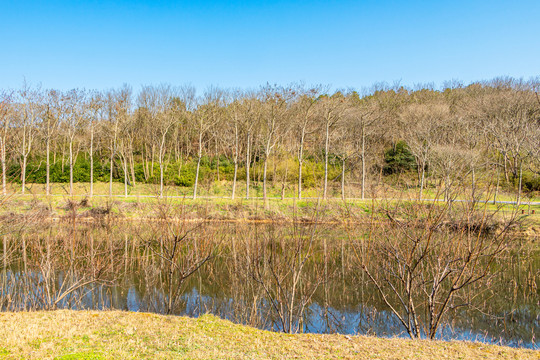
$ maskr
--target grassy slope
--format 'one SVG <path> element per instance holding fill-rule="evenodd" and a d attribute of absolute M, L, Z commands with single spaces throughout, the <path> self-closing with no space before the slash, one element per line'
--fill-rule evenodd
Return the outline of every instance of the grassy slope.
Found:
<path fill-rule="evenodd" d="M 182 192 L 187 192 L 184 197 L 171 198 L 164 200 L 158 200 L 156 196 L 157 187 L 150 185 L 138 185 L 128 198 L 122 197 L 123 184 L 114 183 L 114 196 L 112 211 L 124 218 L 135 218 L 153 216 L 156 209 L 156 201 L 185 206 L 185 217 L 192 218 L 219 219 L 265 219 L 280 220 L 298 218 L 311 218 L 313 211 L 319 202 L 316 193 L 304 194 L 315 198 L 298 201 L 290 198 L 281 201 L 277 194 L 270 194 L 275 197 L 270 199 L 266 205 L 261 199 L 244 199 L 242 191 L 238 191 L 238 198 L 234 200 L 207 192 L 202 192 L 201 196 L 218 196 L 213 198 L 200 198 L 193 201 L 188 194 L 190 189 L 174 187 L 167 188 L 166 195 L 182 196 Z M 7 212 L 23 213 L 39 204 L 52 210 L 52 217 L 64 216 L 68 214 L 65 208 L 68 198 L 66 184 L 53 184 L 53 196 L 49 197 L 44 196 L 44 184 L 29 184 L 27 195 L 15 194 L 8 197 L 4 206 L 0 207 L 0 213 Z M 351 213 L 345 208 L 342 200 L 338 197 L 322 203 L 320 209 L 321 220 L 342 220 L 350 215 L 361 221 L 368 212 L 372 204 L 370 200 L 346 200 Z M 533 205 L 524 209 L 529 215 L 526 224 L 529 232 L 536 234 L 540 233 L 540 205 Z M 77 212 L 81 215 L 92 207 L 107 207 L 111 200 L 106 196 L 95 196 L 88 207 L 78 207 Z M 76 182 L 73 201 L 78 201 L 87 196 L 90 184 Z M 501 206 L 498 217 L 512 212 L 513 205 L 496 205 L 488 204 L 488 210 L 494 211 Z M 417 192 L 395 193 L 391 191 L 382 195 L 390 197 L 415 198 Z M 95 183 L 95 194 L 108 195 L 108 183 Z M 499 200 L 511 200 L 509 194 L 501 194 Z M 426 191 L 425 198 L 435 197 L 433 193 Z M 218 189 L 223 190 L 229 184 L 223 183 Z M 539 197 L 524 200 L 540 201 Z M 287 196 L 294 196 L 293 192 Z"/>
<path fill-rule="evenodd" d="M 222 181 L 199 186 L 197 196 L 230 197 L 231 193 L 232 183 L 227 181 Z M 418 197 L 418 189 L 412 188 L 408 190 L 398 189 L 388 185 L 376 187 L 377 197 L 398 198 Z M 128 186 L 128 195 L 133 197 L 142 196 L 157 196 L 159 192 L 159 185 L 151 184 L 138 184 L 134 187 Z M 192 187 L 165 186 L 165 195 L 191 197 L 193 193 Z M 60 196 L 67 196 L 69 192 L 69 183 L 51 183 L 51 193 Z M 45 184 L 31 184 L 26 184 L 26 194 L 45 195 Z M 78 196 L 84 196 L 90 193 L 90 183 L 74 183 L 74 193 Z M 281 198 L 281 184 L 269 182 L 268 187 L 268 197 L 273 198 Z M 94 195 L 109 195 L 109 183 L 97 182 L 94 185 Z M 323 196 L 320 188 L 303 188 L 303 196 L 317 198 Z M 252 182 L 250 190 L 250 197 L 262 197 L 262 183 Z M 341 199 L 341 190 L 339 184 L 329 183 L 329 197 Z M 351 198 L 360 198 L 360 186 L 346 186 L 346 197 Z M 113 182 L 113 194 L 121 198 L 124 194 L 124 183 Z M 288 198 L 297 196 L 296 184 L 287 184 L 284 195 Z M 501 190 L 497 198 L 501 201 L 515 201 L 515 195 Z M 240 198 L 245 197 L 245 185 L 242 181 L 237 183 L 236 196 Z M 438 190 L 428 188 L 423 190 L 423 198 L 435 198 Z M 20 193 L 20 184 L 8 184 L 9 193 Z M 540 201 L 540 194 L 536 194 L 530 198 L 524 194 L 524 201 Z M 372 194 L 373 188 L 370 187 L 366 195 L 369 198 Z M 438 197 L 442 199 L 444 194 L 439 193 Z"/>
<path fill-rule="evenodd" d="M 283 359 L 287 358 L 358 359 L 540 359 L 540 352 L 535 351 L 464 342 L 416 341 L 358 336 L 301 334 L 291 335 L 258 330 L 250 327 L 239 325 L 208 315 L 195 319 L 184 317 L 166 316 L 144 313 L 80 311 L 63 311 L 0 313 L 0 358 L 20 358 L 41 359 L 48 358 L 71 359 L 137 359 L 141 358 L 164 359 L 174 358 L 197 359 Z"/>

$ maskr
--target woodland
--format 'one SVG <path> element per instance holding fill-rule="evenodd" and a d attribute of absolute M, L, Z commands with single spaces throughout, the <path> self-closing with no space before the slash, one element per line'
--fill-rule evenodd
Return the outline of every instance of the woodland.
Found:
<path fill-rule="evenodd" d="M 210 88 L 199 94 L 192 86 L 155 85 L 142 87 L 136 92 L 128 85 L 104 91 L 77 89 L 63 91 L 24 84 L 18 89 L 0 89 L 0 161 L 3 193 L 9 192 L 8 184 L 17 184 L 17 191 L 24 193 L 28 183 L 45 184 L 45 192 L 50 195 L 52 183 L 69 183 L 69 193 L 73 195 L 73 183 L 81 182 L 90 183 L 89 196 L 93 195 L 95 182 L 108 182 L 111 196 L 113 182 L 124 182 L 124 193 L 140 184 L 155 184 L 162 197 L 166 186 L 189 187 L 193 198 L 197 197 L 201 187 L 218 183 L 228 187 L 231 198 L 249 196 L 250 186 L 261 187 L 263 199 L 269 196 L 269 187 L 281 188 L 302 199 L 304 189 L 317 189 L 323 198 L 334 196 L 366 198 L 373 195 L 370 191 L 374 184 L 391 184 L 412 189 L 420 198 L 427 187 L 441 184 L 449 192 L 455 181 L 466 181 L 474 188 L 477 182 L 489 183 L 498 190 L 505 189 L 520 199 L 523 194 L 540 191 L 540 78 L 527 80 L 503 77 L 464 85 L 456 81 L 445 83 L 439 90 L 432 85 L 420 85 L 410 88 L 380 84 L 360 92 L 352 90 L 329 91 L 329 86 L 294 84 L 286 86 L 266 85 L 254 90 Z"/>

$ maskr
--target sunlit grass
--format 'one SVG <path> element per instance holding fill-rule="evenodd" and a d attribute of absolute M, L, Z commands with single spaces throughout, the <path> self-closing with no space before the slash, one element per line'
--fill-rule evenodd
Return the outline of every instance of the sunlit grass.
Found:
<path fill-rule="evenodd" d="M 538 352 L 470 342 L 416 341 L 404 339 L 389 339 L 361 336 L 301 334 L 291 335 L 260 330 L 223 320 L 211 315 L 205 315 L 197 319 L 175 316 L 166 316 L 144 313 L 81 311 L 63 311 L 0 313 L 0 357 L 8 359 L 26 358 L 31 359 L 136 359 L 148 358 L 157 359 L 268 359 L 300 358 L 309 359 L 525 359 L 538 359 Z"/>
<path fill-rule="evenodd" d="M 88 203 L 89 207 L 80 207 L 76 210 L 81 214 L 93 207 L 109 208 L 112 213 L 120 214 L 124 219 L 153 216 L 156 203 L 183 206 L 186 210 L 185 215 L 194 218 L 221 219 L 231 220 L 236 219 L 253 219 L 284 220 L 305 219 L 340 221 L 353 219 L 367 222 L 373 203 L 373 199 L 348 198 L 344 201 L 340 196 L 339 187 L 332 186 L 329 199 L 323 201 L 319 189 L 304 189 L 302 199 L 296 199 L 296 189 L 288 189 L 282 201 L 280 186 L 269 187 L 269 197 L 265 203 L 262 199 L 262 187 L 254 183 L 251 187 L 250 199 L 245 199 L 245 184 L 239 183 L 235 199 L 231 199 L 230 194 L 231 182 L 222 181 L 208 186 L 202 186 L 197 199 L 192 199 L 192 188 L 169 186 L 164 191 L 165 198 L 159 198 L 159 186 L 152 184 L 138 184 L 134 187 L 128 187 L 128 196 L 124 197 L 124 185 L 120 183 L 113 183 L 113 198 L 109 197 L 109 183 L 94 183 L 94 196 Z M 67 214 L 66 205 L 69 201 L 79 202 L 83 199 L 89 199 L 90 183 L 74 183 L 74 196 L 69 196 L 69 184 L 54 183 L 52 187 L 52 196 L 45 196 L 45 184 L 29 184 L 23 196 L 17 184 L 10 184 L 9 193 L 3 211 L 14 213 L 23 213 L 39 203 L 51 210 L 53 216 L 62 216 Z M 476 206 L 485 207 L 490 212 L 497 212 L 500 217 L 509 216 L 515 212 L 527 218 L 526 225 L 540 225 L 540 204 L 526 204 L 540 201 L 538 197 L 524 196 L 522 200 L 524 204 L 518 209 L 515 204 L 491 203 L 493 195 L 478 194 L 480 200 L 488 201 L 486 205 L 481 202 Z M 376 202 L 418 202 L 417 189 L 399 190 L 387 187 L 375 190 Z M 422 198 L 425 203 L 436 201 L 443 205 L 443 195 L 431 187 L 424 191 Z M 498 201 L 515 201 L 515 196 L 500 191 Z M 352 195 L 358 194 L 351 190 Z"/>

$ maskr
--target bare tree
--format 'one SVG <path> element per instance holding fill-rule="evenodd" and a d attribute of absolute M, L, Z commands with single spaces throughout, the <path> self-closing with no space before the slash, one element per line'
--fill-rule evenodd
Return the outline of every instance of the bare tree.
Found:
<path fill-rule="evenodd" d="M 102 93 L 94 93 L 91 97 L 89 104 L 89 119 L 88 123 L 90 135 L 88 151 L 90 162 L 90 189 L 89 198 L 92 199 L 94 194 L 94 159 L 95 143 L 96 123 L 100 123 L 105 117 L 106 108 L 104 99 Z"/>
<path fill-rule="evenodd" d="M 338 123 L 342 118 L 346 109 L 345 104 L 345 98 L 341 92 L 337 92 L 331 96 L 322 96 L 317 100 L 321 103 L 320 110 L 320 115 L 323 121 L 322 124 L 322 128 L 324 140 L 324 170 L 323 193 L 323 198 L 326 199 L 328 194 L 328 179 L 329 165 L 330 141 L 333 131 L 338 125 Z"/>
<path fill-rule="evenodd" d="M 501 257 L 509 242 L 508 230 L 516 221 L 516 213 L 499 229 L 492 233 L 490 222 L 493 214 L 487 211 L 487 203 L 479 207 L 474 198 L 460 204 L 462 208 L 458 219 L 449 218 L 450 201 L 441 204 L 433 201 L 429 204 L 417 203 L 408 205 L 394 202 L 373 203 L 373 212 L 382 211 L 388 221 L 372 219 L 369 235 L 358 240 L 355 246 L 356 256 L 360 266 L 376 289 L 380 297 L 412 339 L 424 337 L 434 339 L 446 314 L 454 309 L 470 306 L 474 298 L 467 295 L 465 291 L 468 287 L 476 286 L 475 294 L 482 289 L 487 290 L 494 275 L 493 263 Z"/>
<path fill-rule="evenodd" d="M 416 158 L 418 198 L 423 199 L 426 188 L 438 182 L 450 184 L 454 175 L 463 174 L 476 185 L 490 167 L 496 169 L 508 188 L 515 189 L 517 202 L 522 202 L 522 194 L 531 184 L 527 178 L 537 175 L 538 80 L 527 81 L 503 78 L 485 82 L 436 90 L 429 85 L 409 89 L 401 86 L 376 86 L 361 96 L 354 92 L 329 94 L 321 87 L 305 88 L 303 84 L 284 87 L 267 85 L 256 91 L 225 91 L 212 88 L 200 98 L 196 98 L 194 89 L 188 86 L 179 88 L 166 85 L 144 87 L 138 95 L 136 112 L 132 110 L 131 91 L 128 86 L 99 95 L 79 91 L 63 92 L 51 90 L 44 94 L 26 85 L 6 102 L 2 99 L 2 154 L 4 182 L 20 170 L 21 182 L 33 181 L 44 182 L 47 195 L 51 190 L 57 155 L 62 157 L 62 173 L 70 167 L 70 191 L 73 195 L 78 151 L 90 151 L 90 194 L 94 195 L 95 165 L 109 163 L 109 195 L 113 196 L 113 182 L 124 174 L 124 195 L 128 194 L 128 186 L 137 184 L 136 169 L 141 169 L 145 181 L 159 183 L 159 195 L 163 196 L 166 183 L 185 183 L 186 164 L 193 163 L 193 197 L 197 197 L 200 190 L 204 155 L 217 160 L 216 178 L 232 180 L 231 198 L 237 197 L 239 172 L 245 161 L 246 199 L 251 195 L 253 181 L 259 182 L 266 202 L 270 184 L 281 182 L 282 198 L 293 176 L 297 181 L 297 197 L 302 198 L 306 183 L 321 179 L 322 197 L 331 196 L 328 184 L 341 178 L 341 194 L 345 195 L 345 180 L 360 184 L 361 197 L 365 198 L 369 182 L 374 191 L 394 178 L 385 176 L 385 149 L 403 140 Z M 223 156 L 232 161 L 231 172 L 224 172 L 220 162 Z M 397 181 L 410 179 L 406 171 L 398 176 Z M 379 174 L 376 181 L 369 181 L 376 170 Z M 297 170 L 291 171 L 292 160 L 297 164 Z M 305 172 L 309 159 L 310 173 Z M 456 165 L 461 171 L 451 172 Z M 341 177 L 333 170 L 341 169 Z"/>
<path fill-rule="evenodd" d="M 404 128 L 405 136 L 408 140 L 408 144 L 417 161 L 418 177 L 419 190 L 418 199 L 422 200 L 425 185 L 426 171 L 428 167 L 433 147 L 438 135 L 439 126 L 449 117 L 449 110 L 447 104 L 438 104 L 426 105 L 412 104 L 408 106 L 402 114 L 402 125 Z"/>
<path fill-rule="evenodd" d="M 109 198 L 112 198 L 113 194 L 113 181 L 114 161 L 117 150 L 118 128 L 119 130 L 117 113 L 119 106 L 117 103 L 116 94 L 112 91 L 110 91 L 105 94 L 104 108 L 106 116 L 107 122 L 102 123 L 102 133 L 106 135 L 107 139 L 109 154 Z"/>
<path fill-rule="evenodd" d="M 245 137 L 245 160 L 246 182 L 246 199 L 249 199 L 250 195 L 250 183 L 251 177 L 250 172 L 254 140 L 258 135 L 258 129 L 257 125 L 260 121 L 261 117 L 261 109 L 260 102 L 256 99 L 254 94 L 250 94 L 243 104 L 246 107 L 241 126 Z"/>
<path fill-rule="evenodd" d="M 366 157 L 367 153 L 366 148 L 367 139 L 374 134 L 377 121 L 381 119 L 381 114 L 375 103 L 364 98 L 361 100 L 357 93 L 351 94 L 352 107 L 349 109 L 348 114 L 351 118 L 352 124 L 351 134 L 355 137 L 350 142 L 358 148 L 361 160 L 361 199 L 365 200 L 366 176 Z M 344 181 L 344 163 L 343 166 L 343 170 L 342 181 Z M 343 185 L 341 189 L 345 189 Z"/>
<path fill-rule="evenodd" d="M 261 124 L 262 129 L 260 140 L 264 151 L 263 168 L 263 199 L 266 203 L 267 197 L 267 184 L 268 162 L 271 154 L 279 139 L 280 134 L 286 132 L 287 120 L 288 101 L 291 95 L 289 89 L 275 88 L 267 86 L 265 89 L 264 87 L 261 94 L 263 105 L 263 118 Z"/>
<path fill-rule="evenodd" d="M 2 190 L 3 196 L 7 194 L 6 182 L 7 173 L 6 175 L 7 157 L 6 159 L 8 137 L 10 134 L 10 126 L 12 114 L 12 100 L 13 94 L 6 91 L 0 92 L 0 122 L 1 126 L 0 141 L 0 158 L 2 169 Z"/>
<path fill-rule="evenodd" d="M 179 217 L 178 209 L 171 207 L 169 203 L 161 202 L 158 207 L 160 221 L 151 225 L 153 228 L 148 238 L 140 236 L 146 248 L 156 255 L 157 261 L 161 264 L 160 268 L 164 269 L 164 280 L 160 283 L 165 283 L 166 305 L 166 314 L 173 313 L 179 304 L 185 281 L 216 255 L 220 244 L 220 237 L 216 232 L 206 233 L 208 229 L 203 222 L 192 227 L 186 222 L 171 221 L 171 218 Z M 194 234 L 199 231 L 203 231 L 203 234 Z M 141 230 L 141 234 L 146 233 Z"/>
<path fill-rule="evenodd" d="M 129 176 L 129 166 L 130 158 L 133 153 L 133 146 L 135 127 L 135 118 L 131 114 L 127 114 L 121 123 L 119 135 L 119 152 L 122 165 L 123 169 L 124 181 L 124 197 L 128 197 L 128 185 L 134 186 L 130 183 Z"/>
<path fill-rule="evenodd" d="M 50 168 L 51 142 L 56 134 L 59 125 L 60 119 L 64 115 L 65 111 L 64 103 L 62 100 L 62 94 L 54 89 L 47 92 L 46 104 L 45 121 L 43 121 L 44 128 L 43 130 L 46 143 L 46 195 L 51 195 L 50 176 Z"/>
<path fill-rule="evenodd" d="M 241 118 L 243 115 L 244 107 L 242 103 L 242 95 L 239 91 L 235 91 L 228 94 L 230 98 L 230 102 L 227 108 L 225 125 L 228 131 L 229 139 L 232 137 L 233 148 L 232 151 L 232 156 L 234 167 L 233 180 L 231 192 L 231 199 L 235 199 L 238 174 L 238 168 L 241 149 L 241 139 L 240 141 L 242 123 Z"/>
<path fill-rule="evenodd" d="M 248 252 L 246 256 L 248 263 L 248 271 L 254 281 L 262 287 L 264 296 L 279 321 L 279 328 L 286 333 L 295 333 L 302 331 L 304 314 L 315 292 L 324 281 L 321 269 L 317 268 L 320 264 L 312 260 L 317 254 L 314 241 L 318 237 L 317 226 L 313 226 L 304 228 L 296 227 L 286 236 L 279 238 L 274 238 L 274 232 L 266 232 L 261 239 L 250 239 L 246 241 L 255 241 L 263 244 L 257 252 Z M 308 264 L 314 268 L 315 278 L 308 279 L 306 268 Z M 246 244 L 247 248 L 252 247 Z"/>
<path fill-rule="evenodd" d="M 511 88 L 501 90 L 489 97 L 480 104 L 482 113 L 483 126 L 492 142 L 491 144 L 502 154 L 506 176 L 508 182 L 507 167 L 507 162 L 511 166 L 513 177 L 518 180 L 518 191 L 516 200 L 518 204 L 521 202 L 523 170 L 523 166 L 530 153 L 527 149 L 532 134 L 534 136 L 534 125 L 538 118 L 540 113 L 534 95 L 529 91 L 516 91 Z"/>
<path fill-rule="evenodd" d="M 174 97 L 176 96 L 175 89 L 168 85 L 163 84 L 158 87 L 144 86 L 138 97 L 139 107 L 144 108 L 149 117 L 149 121 L 153 124 L 152 128 L 154 132 L 152 138 L 153 141 L 157 143 L 158 151 L 158 159 L 160 170 L 160 187 L 159 196 L 163 198 L 164 190 L 164 178 L 165 164 L 164 164 L 167 146 L 167 138 L 172 128 L 177 121 L 175 111 L 175 107 L 182 105 L 174 102 Z"/>
<path fill-rule="evenodd" d="M 66 134 L 69 145 L 69 195 L 73 196 L 73 185 L 74 167 L 80 148 L 80 143 L 78 144 L 77 149 L 74 149 L 75 139 L 80 133 L 84 126 L 83 122 L 87 119 L 87 111 L 86 96 L 85 92 L 74 89 L 63 95 L 61 101 L 65 103 L 65 110 L 63 119 Z"/>
<path fill-rule="evenodd" d="M 315 131 L 316 109 L 316 100 L 320 92 L 320 88 L 314 87 L 303 93 L 298 95 L 298 100 L 296 101 L 294 110 L 297 112 L 297 120 L 295 123 L 294 130 L 297 140 L 296 144 L 297 146 L 296 156 L 298 161 L 298 188 L 297 193 L 298 199 L 302 199 L 302 175 L 304 160 L 304 153 L 306 141 L 306 138 Z"/>
<path fill-rule="evenodd" d="M 35 138 L 37 134 L 37 124 L 41 119 L 43 108 L 41 91 L 39 88 L 33 89 L 27 84 L 25 83 L 23 87 L 19 92 L 18 116 L 19 124 L 18 138 L 19 144 L 18 151 L 22 158 L 21 171 L 21 190 L 23 195 L 25 193 L 26 181 L 26 175 L 28 159 L 33 147 Z"/>
<path fill-rule="evenodd" d="M 220 106 L 223 101 L 223 95 L 222 91 L 216 88 L 210 88 L 205 92 L 204 97 L 196 112 L 193 116 L 193 128 L 195 129 L 197 137 L 197 161 L 193 194 L 193 199 L 196 199 L 199 180 L 200 166 L 205 146 L 205 143 L 209 141 L 208 136 L 211 130 L 219 120 L 222 112 Z"/>

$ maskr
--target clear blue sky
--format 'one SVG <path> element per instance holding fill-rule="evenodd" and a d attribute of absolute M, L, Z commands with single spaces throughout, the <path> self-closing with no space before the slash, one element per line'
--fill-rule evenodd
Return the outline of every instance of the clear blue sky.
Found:
<path fill-rule="evenodd" d="M 104 89 L 128 83 L 137 88 L 141 85 L 165 82 L 177 85 L 189 83 L 201 90 L 210 85 L 249 88 L 268 82 L 282 84 L 298 81 L 328 84 L 336 88 L 353 87 L 359 89 L 377 82 L 400 82 L 405 85 L 430 82 L 440 85 L 444 80 L 459 79 L 467 83 L 500 75 L 529 78 L 540 74 L 540 0 L 440 1 L 188 1 L 18 1 L 0 0 L 0 87 L 19 87 L 25 77 L 30 83 L 62 89 L 78 87 Z"/>

